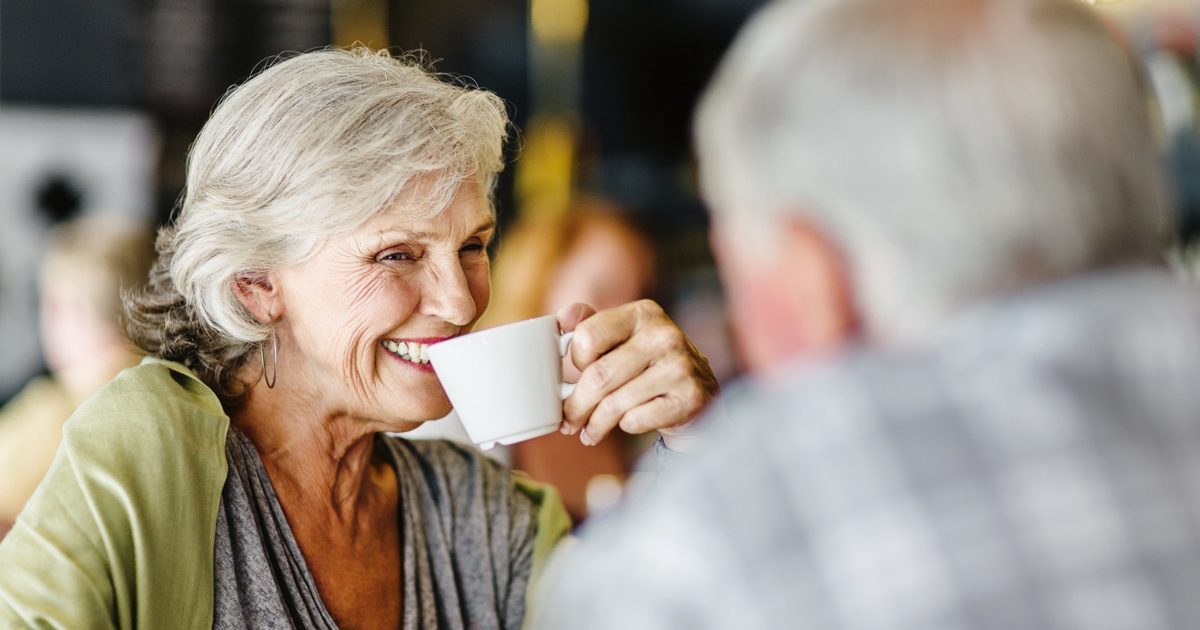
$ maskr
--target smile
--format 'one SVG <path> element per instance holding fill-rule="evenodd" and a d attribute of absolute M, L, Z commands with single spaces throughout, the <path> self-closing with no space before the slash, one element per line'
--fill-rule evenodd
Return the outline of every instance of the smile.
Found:
<path fill-rule="evenodd" d="M 433 369 L 429 362 L 428 347 L 434 343 L 444 340 L 449 337 L 439 337 L 435 338 L 411 339 L 402 340 L 398 339 L 387 339 L 382 342 L 384 349 L 391 355 L 417 368 L 428 371 Z"/>
<path fill-rule="evenodd" d="M 393 354 L 407 361 L 420 364 L 426 364 L 429 362 L 428 357 L 428 344 L 424 344 L 416 341 L 398 341 L 389 339 L 383 342 L 384 347 Z"/>

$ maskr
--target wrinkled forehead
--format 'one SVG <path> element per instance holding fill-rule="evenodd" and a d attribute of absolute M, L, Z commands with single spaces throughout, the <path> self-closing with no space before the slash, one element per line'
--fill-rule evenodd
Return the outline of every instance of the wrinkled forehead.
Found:
<path fill-rule="evenodd" d="M 493 228 L 495 224 L 494 208 L 487 190 L 476 179 L 468 179 L 459 183 L 451 192 L 448 200 L 441 203 L 438 195 L 411 194 L 399 197 L 391 204 L 370 218 L 356 231 L 359 235 L 376 234 L 382 237 L 401 236 L 411 240 L 429 241 L 460 238 Z"/>
<path fill-rule="evenodd" d="M 453 173 L 439 172 L 419 175 L 413 178 L 404 186 L 396 191 L 386 205 L 381 209 L 381 213 L 399 213 L 417 219 L 430 219 L 446 213 L 452 206 L 468 203 L 485 206 L 488 212 L 492 212 L 492 198 L 491 189 L 494 176 L 464 175 Z"/>
<path fill-rule="evenodd" d="M 432 173 L 414 176 L 383 194 L 356 194 L 351 191 L 327 203 L 328 223 L 324 228 L 326 237 L 336 237 L 378 228 L 381 224 L 402 221 L 410 223 L 435 223 L 445 221 L 448 216 L 462 214 L 465 206 L 471 206 L 478 212 L 494 215 L 491 193 L 491 181 L 494 175 L 485 179 L 476 176 L 440 173 Z M 388 182 L 377 182 L 372 185 L 380 188 L 388 188 Z"/>

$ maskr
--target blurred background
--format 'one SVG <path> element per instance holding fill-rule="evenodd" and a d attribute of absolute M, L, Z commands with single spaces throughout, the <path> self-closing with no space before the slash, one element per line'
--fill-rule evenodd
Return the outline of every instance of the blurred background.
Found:
<path fill-rule="evenodd" d="M 505 289 L 509 301 L 493 307 L 489 324 L 549 312 L 565 299 L 611 300 L 649 296 L 659 300 L 711 361 L 720 379 L 733 379 L 740 370 L 707 240 L 706 216 L 698 198 L 689 138 L 693 104 L 728 44 L 759 0 L 70 0 L 0 0 L 0 405 L 48 368 L 39 334 L 39 269 L 54 226 L 86 216 L 107 215 L 152 226 L 166 221 L 182 187 L 186 150 L 219 96 L 276 53 L 357 43 L 403 50 L 424 49 L 438 71 L 467 76 L 506 99 L 515 128 L 507 151 L 512 161 L 499 184 L 498 283 L 529 290 Z M 1119 0 L 1097 3 L 1145 66 L 1167 160 L 1179 198 L 1179 267 L 1194 270 L 1195 234 L 1200 233 L 1200 65 L 1197 58 L 1200 0 Z M 598 456 L 585 478 L 560 482 L 578 487 L 566 497 L 577 517 L 586 511 L 586 483 L 596 472 L 621 481 L 632 456 L 625 450 Z M 503 251 L 510 236 L 538 254 L 524 261 Z M 517 453 L 516 464 L 537 469 L 528 456 Z M 539 456 L 546 462 L 573 461 L 561 454 Z M 534 280 L 531 269 L 552 269 Z M 604 232 L 610 239 L 580 237 Z"/>
<path fill-rule="evenodd" d="M 438 71 L 467 76 L 506 99 L 516 130 L 509 144 L 510 163 L 499 188 L 500 248 L 508 227 L 519 219 L 567 214 L 579 193 L 601 198 L 653 242 L 656 254 L 655 296 L 668 305 L 685 305 L 685 320 L 727 377 L 737 371 L 725 334 L 718 286 L 707 247 L 706 218 L 697 198 L 688 138 L 692 105 L 720 55 L 759 0 L 608 0 L 592 4 L 575 0 L 0 0 L 0 404 L 46 367 L 37 341 L 37 270 L 51 225 L 82 215 L 108 213 L 165 222 L 181 190 L 187 148 L 220 95 L 275 54 L 335 44 L 425 50 Z"/>

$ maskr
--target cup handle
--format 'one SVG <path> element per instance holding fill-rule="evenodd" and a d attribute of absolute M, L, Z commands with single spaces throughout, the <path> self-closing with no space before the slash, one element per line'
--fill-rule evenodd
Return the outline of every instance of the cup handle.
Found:
<path fill-rule="evenodd" d="M 574 331 L 560 334 L 558 338 L 558 346 L 560 357 L 565 357 L 569 349 L 569 346 L 574 335 Z M 576 386 L 574 383 L 561 382 L 560 385 L 560 398 L 564 400 L 572 394 Z"/>

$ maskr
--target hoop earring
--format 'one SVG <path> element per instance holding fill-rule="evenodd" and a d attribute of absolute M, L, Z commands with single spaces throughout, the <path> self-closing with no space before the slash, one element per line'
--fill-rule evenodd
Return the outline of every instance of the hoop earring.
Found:
<path fill-rule="evenodd" d="M 268 375 L 265 357 L 265 350 L 261 341 L 259 345 L 260 351 L 260 358 L 262 365 L 262 377 L 265 381 L 268 388 L 273 389 L 277 379 L 277 342 L 274 329 L 272 328 L 270 337 L 272 348 L 272 373 Z"/>

